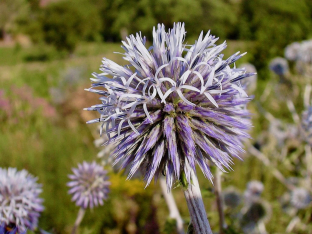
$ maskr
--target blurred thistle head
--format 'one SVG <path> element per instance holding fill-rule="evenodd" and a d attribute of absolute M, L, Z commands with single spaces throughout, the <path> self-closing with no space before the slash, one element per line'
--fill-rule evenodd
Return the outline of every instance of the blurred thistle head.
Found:
<path fill-rule="evenodd" d="M 284 52 L 285 58 L 291 61 L 297 61 L 299 57 L 299 52 L 301 48 L 301 43 L 297 42 L 294 42 L 292 43 L 286 47 Z"/>
<path fill-rule="evenodd" d="M 302 117 L 302 128 L 304 132 L 304 137 L 306 142 L 311 146 L 312 146 L 312 106 L 310 106 L 303 112 Z"/>
<path fill-rule="evenodd" d="M 259 181 L 250 181 L 249 183 L 248 181 L 247 187 L 244 193 L 244 198 L 246 203 L 250 203 L 255 202 L 259 200 L 262 193 L 264 189 L 264 188 L 263 184 Z"/>
<path fill-rule="evenodd" d="M 99 165 L 94 162 L 90 163 L 84 162 L 82 164 L 78 164 L 78 168 L 73 168 L 72 170 L 74 174 L 67 176 L 72 180 L 66 184 L 70 187 L 69 194 L 72 194 L 72 199 L 76 204 L 78 206 L 84 209 L 91 208 L 99 205 L 103 205 L 103 200 L 106 200 L 109 189 L 110 182 L 108 181 L 107 172 L 103 168 L 103 167 Z"/>
<path fill-rule="evenodd" d="M 276 74 L 280 76 L 285 75 L 288 71 L 289 70 L 288 63 L 286 59 L 279 57 L 277 57 L 272 60 L 271 61 L 269 65 L 270 70 L 271 70 Z"/>
<path fill-rule="evenodd" d="M 255 75 L 247 79 L 242 79 L 241 82 L 242 86 L 246 89 L 247 93 L 249 94 L 253 93 L 256 89 L 257 85 L 257 74 L 256 76 L 257 71 L 255 66 L 253 64 L 249 63 L 245 63 L 240 65 L 240 68 L 244 68 L 245 69 L 247 73 L 254 73 Z"/>
<path fill-rule="evenodd" d="M 234 209 L 235 208 L 241 203 L 241 195 L 235 188 L 231 187 L 230 187 L 228 188 L 227 188 L 222 192 L 224 203 L 227 207 Z"/>
<path fill-rule="evenodd" d="M 291 191 L 290 202 L 290 204 L 294 207 L 298 209 L 302 209 L 306 208 L 310 204 L 312 200 L 310 199 L 312 198 L 310 194 L 306 189 L 302 188 L 295 188 L 295 189 Z"/>
<path fill-rule="evenodd" d="M 301 42 L 301 49 L 300 47 L 298 58 L 299 56 L 299 60 L 305 63 L 312 63 L 312 40 L 308 40 Z"/>
<path fill-rule="evenodd" d="M 184 177 L 189 184 L 191 180 L 191 171 L 195 171 L 196 164 L 198 164 L 205 176 L 211 180 L 212 176 L 208 162 L 212 162 L 222 170 L 231 169 L 232 157 L 239 158 L 239 154 L 243 151 L 242 140 L 249 137 L 247 131 L 251 126 L 249 118 L 249 112 L 242 107 L 250 101 L 239 81 L 255 74 L 247 72 L 242 68 L 236 68 L 234 63 L 245 54 L 236 53 L 225 60 L 220 52 L 226 48 L 226 44 L 214 45 L 218 38 L 202 32 L 194 45 L 183 44 L 186 32 L 183 23 L 177 23 L 167 33 L 163 24 L 153 29 L 153 43 L 149 50 L 145 47 L 146 39 L 139 34 L 131 35 L 123 43 L 124 59 L 130 63 L 125 66 L 121 66 L 104 57 L 100 75 L 93 72 L 92 87 L 88 91 L 101 95 L 101 104 L 93 105 L 85 110 L 98 111 L 102 116 L 87 123 L 101 122 L 109 138 L 107 144 L 116 144 L 113 154 L 115 164 L 120 162 L 121 168 L 130 168 L 129 179 L 139 170 L 144 174 L 147 185 L 155 178 L 162 174 L 166 176 L 167 186 L 170 190 L 174 182 Z"/>
<path fill-rule="evenodd" d="M 272 210 L 271 205 L 267 202 L 262 200 L 252 203 L 248 208 L 243 214 L 240 220 L 240 224 L 244 233 L 255 233 L 255 230 L 257 226 L 260 222 L 266 222 L 270 219 L 272 214 Z"/>
<path fill-rule="evenodd" d="M 34 230 L 37 226 L 39 217 L 44 208 L 42 205 L 43 200 L 39 196 L 42 191 L 41 185 L 36 183 L 37 179 L 31 175 L 25 170 L 19 171 L 15 168 L 11 168 L 5 169 L 0 168 L 0 221 L 4 226 L 4 228 L 13 230 L 19 233 L 23 232 L 27 229 Z"/>

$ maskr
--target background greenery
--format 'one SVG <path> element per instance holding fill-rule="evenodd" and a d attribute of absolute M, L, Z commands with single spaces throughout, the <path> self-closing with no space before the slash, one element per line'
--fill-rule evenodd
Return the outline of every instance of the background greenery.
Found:
<path fill-rule="evenodd" d="M 267 65 L 271 58 L 283 55 L 285 46 L 294 41 L 307 39 L 312 36 L 312 0 L 169 0 L 75 0 L 57 1 L 21 0 L 0 0 L 0 86 L 0 167 L 24 168 L 39 178 L 39 182 L 43 184 L 43 194 L 45 209 L 40 219 L 39 227 L 54 233 L 69 233 L 79 210 L 70 200 L 66 185 L 71 169 L 84 160 L 88 161 L 95 160 L 98 150 L 92 142 L 97 138 L 95 126 L 89 126 L 84 123 L 93 117 L 90 113 L 81 109 L 97 102 L 96 97 L 82 90 L 89 87 L 89 77 L 92 72 L 98 70 L 102 57 L 107 57 L 119 63 L 124 63 L 122 56 L 112 53 L 116 51 L 121 52 L 120 41 L 125 35 L 141 31 L 150 41 L 152 34 L 152 27 L 159 23 L 164 23 L 167 28 L 172 26 L 173 22 L 183 21 L 186 25 L 188 43 L 193 43 L 202 29 L 220 37 L 219 44 L 227 38 L 229 47 L 225 50 L 226 57 L 237 51 L 249 51 L 237 65 L 247 61 L 256 65 L 258 72 L 258 88 L 255 94 L 255 100 L 260 97 L 267 85 L 277 83 L 276 78 L 267 70 Z M 157 183 L 144 190 L 144 184 L 138 179 L 125 182 L 125 176 L 111 172 L 110 177 L 112 183 L 110 197 L 104 206 L 88 212 L 82 223 L 81 233 L 164 233 L 168 211 Z M 223 187 L 232 185 L 243 191 L 248 181 L 252 179 L 262 181 L 265 186 L 264 198 L 272 203 L 273 214 L 267 226 L 268 233 L 283 233 L 291 218 L 283 214 L 278 200 L 286 188 L 273 177 L 269 168 L 265 167 L 257 159 L 246 154 L 243 162 L 236 160 L 232 171 L 224 176 Z M 212 185 L 199 173 L 200 183 L 203 189 L 204 200 L 213 230 L 218 230 L 218 219 Z M 272 95 L 262 104 L 277 117 L 289 122 L 293 121 L 284 105 Z M 268 121 L 258 113 L 255 101 L 248 106 L 254 113 L 252 134 L 255 139 L 268 128 Z M 184 220 L 189 220 L 187 207 L 181 189 L 177 187 L 173 192 Z M 275 166 L 286 176 L 296 176 L 295 172 L 285 169 L 278 162 Z M 303 212 L 304 222 L 309 223 L 311 213 L 311 207 Z M 295 102 L 300 114 L 303 108 L 301 99 Z"/>

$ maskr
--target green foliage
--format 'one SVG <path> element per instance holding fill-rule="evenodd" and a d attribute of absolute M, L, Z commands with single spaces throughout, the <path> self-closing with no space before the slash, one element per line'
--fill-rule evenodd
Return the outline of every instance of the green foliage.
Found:
<path fill-rule="evenodd" d="M 23 56 L 23 60 L 26 62 L 37 61 L 47 61 L 63 57 L 66 55 L 64 54 L 63 54 L 59 51 L 57 51 L 54 47 L 44 44 L 38 44 L 34 49 L 24 52 Z"/>
<path fill-rule="evenodd" d="M 168 218 L 167 218 L 165 223 L 163 233 L 167 234 L 171 234 L 176 233 L 176 219 Z"/>
<path fill-rule="evenodd" d="M 151 39 L 151 28 L 159 23 L 163 23 L 167 28 L 172 27 L 174 22 L 185 22 L 189 37 L 196 35 L 202 30 L 207 31 L 211 29 L 213 33 L 223 38 L 235 36 L 235 25 L 237 21 L 237 8 L 238 4 L 233 4 L 225 0 L 220 1 L 206 0 L 196 0 L 192 1 L 188 0 L 183 0 L 179 1 L 173 0 L 159 0 L 155 1 L 149 0 L 142 0 L 136 1 L 132 0 L 128 1 L 122 0 L 109 0 L 107 1 L 93 0 L 91 1 L 101 9 L 101 13 L 103 24 L 102 32 L 105 40 L 120 40 L 121 38 L 122 31 L 125 30 L 130 34 L 140 31 L 150 39 Z"/>
<path fill-rule="evenodd" d="M 194 228 L 192 222 L 190 222 L 188 226 L 187 231 L 186 233 L 189 234 L 195 234 Z"/>
<path fill-rule="evenodd" d="M 285 46 L 295 41 L 306 39 L 309 35 L 307 33 L 312 26 L 311 15 L 311 8 L 308 7 L 308 1 L 286 0 L 282 1 L 260 0 L 255 0 L 251 1 L 247 0 L 243 0 L 241 7 L 241 17 L 238 22 L 239 26 L 240 37 L 243 39 L 255 40 L 257 43 L 253 54 L 255 55 L 252 61 L 257 67 L 262 69 L 266 67 L 269 60 L 274 56 L 283 56 Z"/>
<path fill-rule="evenodd" d="M 49 44 L 53 44 L 57 49 L 64 50 L 71 52 L 74 50 L 79 40 L 88 39 L 96 39 L 101 23 L 96 11 L 96 8 L 90 4 L 86 1 L 81 0 L 79 1 L 63 1 L 52 4 L 47 7 L 39 18 L 42 24 L 43 36 L 44 41 Z"/>
<path fill-rule="evenodd" d="M 0 3 L 0 34 L 6 32 L 13 32 L 16 26 L 16 21 L 19 17 L 26 16 L 29 10 L 29 8 L 26 0 L 1 0 Z M 1 39 L 1 34 L 0 37 Z"/>
<path fill-rule="evenodd" d="M 32 13 L 30 18 L 26 18 L 20 19 L 20 24 L 21 30 L 28 34 L 34 42 L 41 43 L 43 42 L 52 45 L 60 51 L 66 51 L 72 53 L 76 47 L 78 42 L 84 40 L 100 40 L 100 36 L 99 32 L 102 26 L 100 17 L 97 8 L 88 1 L 86 0 L 71 0 L 67 1 L 60 1 L 53 3 L 42 9 L 36 6 L 36 1 L 32 5 Z"/>

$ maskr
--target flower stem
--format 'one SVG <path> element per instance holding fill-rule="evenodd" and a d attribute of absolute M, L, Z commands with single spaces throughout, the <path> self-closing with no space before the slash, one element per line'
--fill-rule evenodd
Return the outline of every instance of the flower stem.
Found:
<path fill-rule="evenodd" d="M 196 234 L 213 234 L 210 227 L 202 198 L 200 189 L 197 178 L 192 170 L 192 184 L 187 185 L 189 186 L 184 191 L 184 193 L 187 203 L 191 218 L 191 221 L 193 225 Z"/>
<path fill-rule="evenodd" d="M 76 234 L 76 232 L 83 218 L 85 213 L 85 209 L 81 208 L 80 207 L 78 214 L 73 228 L 71 234 Z"/>
<path fill-rule="evenodd" d="M 218 167 L 217 169 L 215 179 L 215 189 L 216 201 L 218 210 L 219 218 L 219 234 L 224 234 L 224 231 L 223 231 L 227 226 L 225 222 L 224 214 L 223 207 L 224 209 L 223 200 L 221 196 L 222 191 L 221 180 L 221 173 L 222 173 L 220 169 Z"/>
<path fill-rule="evenodd" d="M 175 219 L 176 219 L 177 228 L 177 232 L 180 234 L 184 234 L 183 225 L 183 221 L 180 214 L 176 204 L 173 196 L 172 193 L 167 191 L 166 180 L 163 178 L 160 179 L 160 184 L 162 191 L 164 197 L 168 207 L 170 214 L 169 212 L 169 217 Z"/>

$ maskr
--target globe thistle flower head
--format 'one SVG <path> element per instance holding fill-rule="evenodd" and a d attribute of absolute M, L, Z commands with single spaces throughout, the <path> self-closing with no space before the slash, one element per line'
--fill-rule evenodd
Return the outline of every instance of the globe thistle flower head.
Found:
<path fill-rule="evenodd" d="M 286 47 L 284 52 L 285 58 L 291 61 L 295 61 L 299 59 L 299 52 L 301 49 L 301 44 L 298 42 L 294 42 L 292 43 Z"/>
<path fill-rule="evenodd" d="M 307 143 L 311 146 L 312 146 L 312 106 L 310 106 L 303 112 L 302 117 L 302 128 L 304 132 L 304 137 Z"/>
<path fill-rule="evenodd" d="M 195 173 L 196 163 L 207 178 L 211 179 L 212 175 L 208 163 L 208 159 L 223 170 L 231 168 L 232 160 L 231 156 L 239 158 L 239 153 L 243 151 L 242 144 L 243 139 L 249 137 L 247 131 L 250 127 L 249 112 L 243 108 L 250 100 L 238 81 L 253 75 L 242 68 L 236 68 L 234 64 L 243 54 L 236 53 L 225 60 L 220 52 L 226 48 L 226 43 L 216 46 L 217 38 L 209 34 L 201 33 L 194 45 L 184 44 L 185 32 L 184 24 L 178 22 L 167 33 L 163 24 L 153 29 L 153 44 L 150 49 L 145 48 L 146 39 L 139 34 L 128 36 L 127 41 L 123 41 L 124 59 L 130 63 L 126 66 L 121 66 L 108 59 L 104 58 L 100 74 L 93 73 L 92 86 L 88 91 L 101 95 L 100 99 L 102 103 L 86 108 L 86 110 L 97 111 L 101 114 L 100 118 L 87 122 L 92 123 L 101 122 L 109 139 L 106 144 L 115 144 L 115 149 L 111 156 L 115 158 L 114 164 L 120 163 L 122 168 L 130 167 L 129 179 L 139 170 L 143 172 L 147 185 L 161 174 L 165 174 L 169 191 L 174 183 L 183 176 L 190 183 L 192 169 Z"/>
<path fill-rule="evenodd" d="M 222 192 L 224 203 L 227 207 L 229 207 L 233 209 L 237 207 L 241 202 L 241 195 L 235 188 L 231 187 L 229 187 Z"/>
<path fill-rule="evenodd" d="M 109 191 L 108 187 L 111 183 L 108 181 L 107 172 L 103 168 L 103 167 L 99 165 L 94 162 L 90 163 L 84 162 L 82 164 L 78 164 L 78 168 L 72 168 L 73 174 L 67 176 L 72 180 L 66 184 L 70 187 L 69 194 L 72 194 L 72 201 L 75 201 L 76 205 L 84 209 L 91 208 L 99 205 L 103 205 L 103 200 L 107 199 L 107 195 Z"/>
<path fill-rule="evenodd" d="M 270 70 L 271 70 L 275 73 L 280 76 L 283 75 L 285 75 L 288 71 L 289 70 L 288 63 L 286 59 L 280 57 L 276 57 L 270 62 L 269 66 Z"/>
<path fill-rule="evenodd" d="M 303 209 L 307 207 L 311 203 L 312 199 L 311 195 L 310 194 L 306 189 L 302 188 L 295 188 L 295 189 L 291 191 L 291 197 L 290 202 L 292 206 L 298 209 Z"/>
<path fill-rule="evenodd" d="M 312 40 L 308 40 L 301 42 L 301 49 L 300 47 L 298 58 L 299 56 L 299 60 L 305 63 L 310 63 L 308 64 L 312 63 Z"/>
<path fill-rule="evenodd" d="M 247 185 L 247 187 L 244 193 L 245 204 L 246 203 L 251 203 L 255 202 L 259 200 L 262 193 L 264 189 L 264 188 L 263 184 L 259 181 L 250 181 Z"/>
<path fill-rule="evenodd" d="M 267 202 L 262 200 L 253 203 L 248 206 L 248 207 L 241 217 L 240 222 L 240 226 L 241 226 L 244 233 L 259 233 L 255 231 L 257 226 L 260 222 L 266 222 L 271 218 L 272 214 L 272 210 L 271 205 Z"/>
<path fill-rule="evenodd" d="M 43 200 L 39 196 L 42 191 L 41 185 L 36 183 L 37 179 L 31 175 L 25 170 L 19 171 L 15 168 L 11 168 L 5 169 L 0 168 L 0 222 L 7 228 L 13 226 L 15 231 L 19 233 L 23 232 L 27 229 L 33 230 L 37 227 L 38 219 L 40 215 L 44 208 L 42 205 Z"/>

